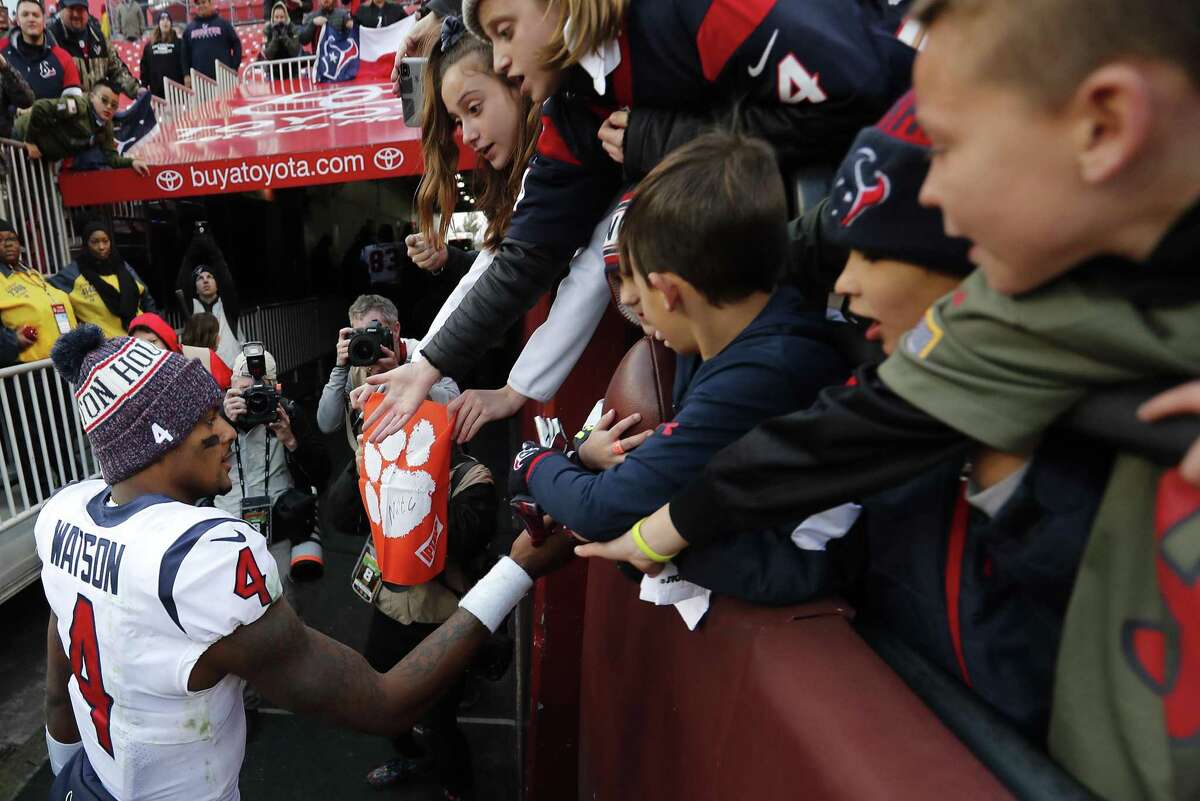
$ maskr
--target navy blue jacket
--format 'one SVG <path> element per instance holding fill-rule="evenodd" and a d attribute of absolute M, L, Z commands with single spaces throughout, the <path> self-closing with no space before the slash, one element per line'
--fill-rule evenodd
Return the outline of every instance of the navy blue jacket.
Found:
<path fill-rule="evenodd" d="M 765 419 L 810 405 L 822 387 L 845 381 L 849 367 L 829 340 L 828 325 L 819 314 L 802 310 L 803 301 L 797 290 L 781 287 L 754 321 L 720 353 L 705 362 L 694 356 L 679 358 L 674 394 L 676 414 L 619 465 L 595 474 L 558 453 L 539 459 L 528 478 L 529 492 L 552 518 L 590 539 L 609 540 L 623 533 L 639 519 L 653 512 L 700 472 L 713 455 Z"/>
<path fill-rule="evenodd" d="M 866 498 L 856 535 L 866 534 L 867 563 L 858 610 L 864 620 L 878 621 L 935 664 L 960 679 L 1032 739 L 1044 741 L 1047 731 L 1056 660 L 1063 619 L 1080 561 L 1111 468 L 1111 456 L 1067 439 L 1051 438 L 1039 448 L 1018 488 L 992 519 L 972 508 L 961 544 L 961 559 L 950 560 L 952 519 L 961 491 L 962 460 L 951 460 L 894 489 Z M 948 612 L 948 586 L 958 594 L 958 627 Z M 961 645 L 965 677 L 955 647 L 956 638 Z"/>
<path fill-rule="evenodd" d="M 236 71 L 242 62 L 242 46 L 241 41 L 232 25 L 218 14 L 208 18 L 195 18 L 186 28 L 183 34 L 182 65 L 186 77 L 192 68 L 209 77 L 216 77 L 215 65 L 219 61 Z"/>
<path fill-rule="evenodd" d="M 914 51 L 893 36 L 908 0 L 894 6 L 882 0 L 630 0 L 619 41 L 621 64 L 606 78 L 604 95 L 597 95 L 592 79 L 580 66 L 572 67 L 562 89 L 543 106 L 543 129 L 507 234 L 493 263 L 422 353 L 445 374 L 462 376 L 492 341 L 554 284 L 577 248 L 583 246 L 625 182 L 655 165 L 669 150 L 693 137 L 702 126 L 738 115 L 743 132 L 770 140 L 784 160 L 836 164 L 860 127 L 874 123 L 908 87 Z M 624 106 L 632 109 L 624 146 L 627 174 L 603 152 L 596 132 L 609 113 Z"/>
<path fill-rule="evenodd" d="M 5 59 L 24 77 L 37 99 L 59 98 L 69 89 L 76 94 L 82 94 L 79 72 L 71 56 L 62 48 L 54 44 L 49 36 L 45 37 L 42 45 L 31 45 L 25 42 L 17 29 L 13 29 L 13 36 L 0 41 L 0 51 Z"/>

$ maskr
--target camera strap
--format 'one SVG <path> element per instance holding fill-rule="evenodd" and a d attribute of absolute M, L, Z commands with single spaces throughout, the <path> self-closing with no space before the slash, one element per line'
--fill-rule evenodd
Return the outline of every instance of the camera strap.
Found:
<path fill-rule="evenodd" d="M 264 436 L 264 486 L 263 495 L 269 496 L 269 486 L 271 467 L 270 459 L 271 455 L 270 442 L 272 433 L 267 426 Z M 240 449 L 240 443 L 241 435 L 239 434 L 235 440 L 234 448 L 241 486 L 242 501 L 246 500 L 248 479 L 243 466 Z"/>
<path fill-rule="evenodd" d="M 247 488 L 248 480 L 241 456 L 240 442 L 241 434 L 236 438 L 234 447 L 241 485 L 241 518 L 253 526 L 267 539 L 268 545 L 272 544 L 272 507 L 269 491 L 270 467 L 270 439 L 271 433 L 268 427 L 264 433 L 264 490 L 262 495 L 247 497 Z"/>

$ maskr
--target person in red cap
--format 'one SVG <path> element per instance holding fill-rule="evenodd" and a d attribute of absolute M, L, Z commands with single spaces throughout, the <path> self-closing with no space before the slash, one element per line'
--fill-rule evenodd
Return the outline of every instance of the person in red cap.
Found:
<path fill-rule="evenodd" d="M 231 371 L 228 365 L 211 349 L 207 347 L 184 344 L 167 321 L 155 313 L 147 312 L 139 315 L 131 321 L 128 330 L 129 336 L 148 342 L 163 350 L 178 353 L 200 362 L 213 378 L 222 390 L 228 390 L 231 382 Z M 216 320 L 210 315 L 196 315 L 190 319 L 183 338 L 187 339 L 188 329 L 201 330 L 203 323 L 193 326 L 193 320 L 199 317 L 205 317 L 210 320 L 215 332 Z"/>
<path fill-rule="evenodd" d="M 158 315 L 151 312 L 145 312 L 138 315 L 131 320 L 128 329 L 129 336 L 151 343 L 160 349 L 176 353 L 182 353 L 177 335 L 168 322 Z"/>

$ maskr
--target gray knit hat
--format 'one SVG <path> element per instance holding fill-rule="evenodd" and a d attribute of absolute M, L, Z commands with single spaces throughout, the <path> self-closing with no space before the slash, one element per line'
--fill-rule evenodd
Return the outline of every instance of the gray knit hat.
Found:
<path fill-rule="evenodd" d="M 74 395 L 84 430 L 87 434 L 105 481 L 111 486 L 134 475 L 183 442 L 205 413 L 220 406 L 223 395 L 213 379 L 199 362 L 126 336 L 105 340 L 100 328 L 85 324 L 58 339 L 50 354 L 57 371 L 76 387 Z"/>
<path fill-rule="evenodd" d="M 476 36 L 484 40 L 485 42 L 489 40 L 479 20 L 479 0 L 463 0 L 462 5 L 462 20 L 469 31 Z"/>

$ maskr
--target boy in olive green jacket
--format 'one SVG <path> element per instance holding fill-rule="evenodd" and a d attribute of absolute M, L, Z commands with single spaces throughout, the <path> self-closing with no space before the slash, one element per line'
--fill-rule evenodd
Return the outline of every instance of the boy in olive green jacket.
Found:
<path fill-rule="evenodd" d="M 76 168 L 88 165 L 95 167 L 101 163 L 111 168 L 131 168 L 143 176 L 148 174 L 147 165 L 142 161 L 120 155 L 117 150 L 113 132 L 113 118 L 118 107 L 118 97 L 112 86 L 103 80 L 94 85 L 86 99 L 70 96 L 37 100 L 28 114 L 19 116 L 14 129 L 17 137 L 24 140 L 30 157 L 34 159 L 44 158 L 54 161 L 83 156 Z"/>

